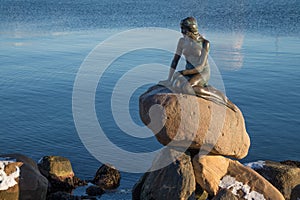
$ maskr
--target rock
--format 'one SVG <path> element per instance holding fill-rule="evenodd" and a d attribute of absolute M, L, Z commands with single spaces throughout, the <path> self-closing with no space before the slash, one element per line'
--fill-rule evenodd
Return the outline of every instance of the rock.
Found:
<path fill-rule="evenodd" d="M 63 181 L 64 179 L 69 178 L 73 178 L 74 176 L 74 172 L 73 172 L 70 160 L 64 157 L 60 156 L 45 156 L 39 161 L 38 165 L 40 170 L 43 175 L 47 177 L 51 177 L 56 178 Z"/>
<path fill-rule="evenodd" d="M 109 190 L 116 189 L 120 184 L 121 175 L 119 171 L 113 166 L 109 164 L 104 164 L 98 169 L 92 182 L 93 183 L 96 185 L 98 185 L 101 189 L 105 190 Z"/>
<path fill-rule="evenodd" d="M 45 157 L 41 158 L 38 164 L 39 169 L 43 175 L 47 178 L 50 184 L 49 190 L 50 194 L 58 191 L 71 192 L 75 187 L 73 177 L 74 179 L 74 172 L 73 172 L 70 160 L 64 157 L 58 156 L 43 156 Z"/>
<path fill-rule="evenodd" d="M 256 171 L 264 177 L 278 189 L 284 196 L 286 200 L 290 200 L 292 191 L 297 185 L 300 185 L 300 173 L 299 162 L 293 161 L 275 162 L 269 161 L 265 161 L 263 166 L 264 167 L 255 169 Z"/>
<path fill-rule="evenodd" d="M 229 165 L 229 159 L 227 159 L 221 156 L 207 156 L 201 157 L 197 155 L 197 156 L 194 157 L 193 162 L 194 170 L 197 183 L 206 191 L 211 195 L 216 195 L 219 189 L 219 184 L 222 177 L 226 175 Z"/>
<path fill-rule="evenodd" d="M 4 155 L 0 155 L 0 157 L 8 158 L 10 159 L 14 159 L 18 162 L 23 163 L 21 167 L 20 166 L 19 189 L 19 200 L 30 200 L 34 199 L 45 200 L 46 198 L 47 193 L 48 183 L 47 179 L 42 175 L 41 174 L 35 161 L 32 160 L 32 159 L 20 154 L 6 154 Z M 14 199 L 12 198 L 4 198 L 7 199 Z"/>
<path fill-rule="evenodd" d="M 157 199 L 157 200 L 170 199 L 174 200 L 178 199 L 190 199 L 194 198 L 194 193 L 196 185 L 190 156 L 184 153 L 182 153 L 173 149 L 167 149 L 169 148 L 163 150 L 163 151 L 159 156 L 154 162 L 152 167 L 156 168 L 160 162 L 165 162 L 165 160 L 171 160 L 176 159 L 167 166 L 158 170 L 145 173 L 138 183 L 134 186 L 132 195 L 133 197 L 132 199 L 138 200 L 140 199 L 144 200 Z"/>
<path fill-rule="evenodd" d="M 145 181 L 150 173 L 151 172 L 146 172 L 138 181 L 133 187 L 132 192 L 132 200 L 141 200 L 141 195 L 143 186 L 145 182 Z"/>
<path fill-rule="evenodd" d="M 230 190 L 226 189 L 221 189 L 217 194 L 212 200 L 239 200 L 239 198 L 234 195 Z"/>
<path fill-rule="evenodd" d="M 89 186 L 86 190 L 86 194 L 90 195 L 91 196 L 99 196 L 103 194 L 104 192 L 104 190 L 100 188 L 101 187 L 94 185 Z"/>
<path fill-rule="evenodd" d="M 95 196 L 81 196 L 81 199 L 84 200 L 97 200 L 100 199 Z"/>
<path fill-rule="evenodd" d="M 71 194 L 66 192 L 58 191 L 59 192 L 52 193 L 48 195 L 47 200 L 81 200 L 82 198 L 78 196 L 71 195 Z"/>
<path fill-rule="evenodd" d="M 299 161 L 287 160 L 285 161 L 279 162 L 282 164 L 291 166 L 300 168 L 300 162 Z"/>
<path fill-rule="evenodd" d="M 299 200 L 300 196 L 300 184 L 298 185 L 292 189 L 291 195 L 290 199 L 293 200 Z"/>
<path fill-rule="evenodd" d="M 155 135 L 160 144 L 177 147 L 206 150 L 214 154 L 230 156 L 240 159 L 247 155 L 250 144 L 250 140 L 245 128 L 244 118 L 240 110 L 236 107 L 236 112 L 229 108 L 204 99 L 196 96 L 185 94 L 176 94 L 161 86 L 154 86 L 140 96 L 139 102 L 140 112 L 140 116 L 142 120 L 152 131 Z"/>
<path fill-rule="evenodd" d="M 208 193 L 204 190 L 203 190 L 199 184 L 196 184 L 195 197 L 196 200 L 205 200 L 209 199 L 209 197 Z"/>
<path fill-rule="evenodd" d="M 220 188 L 228 189 L 239 198 L 247 198 L 262 199 L 263 196 L 265 199 L 274 200 L 284 200 L 283 195 L 270 183 L 264 178 L 252 169 L 243 165 L 237 161 L 234 161 L 224 157 L 220 156 L 203 156 L 199 155 L 195 156 L 193 160 L 193 164 L 197 183 L 210 194 L 212 195 L 216 195 Z"/>
<path fill-rule="evenodd" d="M 8 199 L 13 200 L 18 200 L 19 198 L 19 193 L 20 191 L 19 186 L 20 166 L 24 163 L 20 162 L 15 162 L 17 161 L 10 159 L 12 158 L 2 158 L 1 156 L 0 161 L 0 200 L 4 200 Z"/>
<path fill-rule="evenodd" d="M 89 183 L 85 180 L 82 180 L 79 178 L 75 176 L 73 178 L 73 184 L 75 188 L 80 186 L 84 186 L 88 184 Z"/>

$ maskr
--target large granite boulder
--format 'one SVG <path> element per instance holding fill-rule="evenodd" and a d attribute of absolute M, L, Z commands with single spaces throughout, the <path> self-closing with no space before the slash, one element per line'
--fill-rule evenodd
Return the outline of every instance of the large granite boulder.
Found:
<path fill-rule="evenodd" d="M 18 185 L 15 191 L 19 194 L 14 193 L 19 197 L 16 199 L 21 200 L 28 200 L 37 199 L 42 200 L 46 199 L 48 184 L 48 182 L 46 178 L 42 175 L 41 174 L 35 161 L 32 160 L 32 159 L 20 154 L 6 154 L 4 155 L 0 155 L 1 158 L 5 158 L 10 160 L 14 160 L 19 163 L 23 163 L 22 164 L 19 168 L 19 178 Z M 0 199 L 14 199 L 13 195 L 9 197 L 0 195 L 1 197 Z"/>
<path fill-rule="evenodd" d="M 284 196 L 285 200 L 290 200 L 291 198 L 291 194 L 296 192 L 296 186 L 300 185 L 300 173 L 299 162 L 295 162 L 290 161 L 282 162 L 265 161 L 261 167 L 254 168 L 255 172 L 256 171 L 264 177 L 278 189 Z M 294 192 L 292 191 L 295 190 Z"/>
<path fill-rule="evenodd" d="M 193 199 L 195 194 L 194 194 L 196 187 L 195 178 L 191 161 L 191 157 L 187 153 L 183 153 L 172 149 L 166 148 L 153 163 L 154 168 L 160 165 L 159 162 L 165 162 L 166 159 L 171 161 L 168 166 L 158 170 L 145 173 L 141 178 L 139 182 L 134 186 L 132 194 L 132 199 L 137 200 L 149 200 L 154 199 L 159 200 L 170 199 L 174 200 L 189 199 Z"/>
<path fill-rule="evenodd" d="M 240 110 L 236 106 L 236 111 L 225 106 L 193 95 L 173 93 L 168 89 L 162 86 L 154 86 L 140 96 L 139 102 L 140 112 L 140 116 L 142 120 L 154 133 L 156 137 L 161 144 L 170 146 L 194 149 L 199 149 L 208 151 L 214 154 L 229 156 L 240 159 L 247 155 L 250 144 L 250 140 L 245 128 L 244 118 Z"/>
<path fill-rule="evenodd" d="M 283 195 L 270 183 L 263 177 L 249 167 L 243 165 L 237 161 L 232 160 L 221 156 L 203 156 L 199 155 L 195 156 L 193 160 L 193 164 L 197 183 L 210 194 L 215 195 L 219 192 L 220 189 L 227 189 L 231 191 L 234 195 L 241 199 L 251 199 L 284 200 Z"/>

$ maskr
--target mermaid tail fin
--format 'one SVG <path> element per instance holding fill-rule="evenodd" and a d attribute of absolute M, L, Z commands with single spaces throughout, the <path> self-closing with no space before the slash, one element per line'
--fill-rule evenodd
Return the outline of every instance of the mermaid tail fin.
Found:
<path fill-rule="evenodd" d="M 231 109 L 235 112 L 237 111 L 237 107 L 220 91 L 213 87 L 209 85 L 204 87 L 198 86 L 194 86 L 193 88 L 195 92 L 196 96 L 212 101 L 219 104 L 224 105 Z"/>

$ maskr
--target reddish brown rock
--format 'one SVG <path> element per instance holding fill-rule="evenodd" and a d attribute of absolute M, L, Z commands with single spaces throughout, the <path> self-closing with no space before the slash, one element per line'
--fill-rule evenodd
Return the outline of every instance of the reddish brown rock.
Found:
<path fill-rule="evenodd" d="M 164 145 L 194 149 L 200 149 L 208 151 L 214 154 L 230 156 L 240 159 L 247 155 L 250 144 L 250 140 L 245 128 L 244 118 L 240 110 L 236 107 L 236 112 L 226 106 L 215 103 L 196 96 L 185 94 L 176 94 L 165 88 L 160 86 L 154 86 L 142 95 L 141 94 L 139 102 L 140 110 L 140 115 L 142 120 L 154 133 L 159 142 Z"/>
<path fill-rule="evenodd" d="M 234 161 L 224 157 L 220 156 L 204 156 L 196 155 L 193 160 L 193 164 L 197 183 L 201 185 L 202 188 L 212 195 L 216 195 L 221 188 L 225 189 L 229 189 L 233 193 L 239 198 L 249 199 L 256 197 L 253 199 L 279 200 L 284 200 L 283 195 L 270 183 L 267 180 L 252 169 L 243 165 L 237 161 Z"/>

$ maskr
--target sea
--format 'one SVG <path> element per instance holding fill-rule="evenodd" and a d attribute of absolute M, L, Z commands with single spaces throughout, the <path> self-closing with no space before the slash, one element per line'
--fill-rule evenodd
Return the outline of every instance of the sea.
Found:
<path fill-rule="evenodd" d="M 153 134 L 142 123 L 139 116 L 139 96 L 149 87 L 166 78 L 180 34 L 180 20 L 191 15 L 198 19 L 199 31 L 210 41 L 211 47 L 209 60 L 213 70 L 210 84 L 221 90 L 242 111 L 251 143 L 248 155 L 239 162 L 245 163 L 266 160 L 280 161 L 287 160 L 300 160 L 300 36 L 300 5 L 298 0 L 227 0 L 188 0 L 184 1 L 144 0 L 25 0 L 0 0 L 0 154 L 21 153 L 37 161 L 46 155 L 57 155 L 67 157 L 71 161 L 75 175 L 82 179 L 91 180 L 98 168 L 104 163 L 110 163 L 120 169 L 122 177 L 120 187 L 115 191 L 102 195 L 101 199 L 131 199 L 131 189 L 151 163 L 154 155 L 163 148 L 156 140 Z M 182 59 L 177 69 L 184 67 L 184 60 Z"/>

